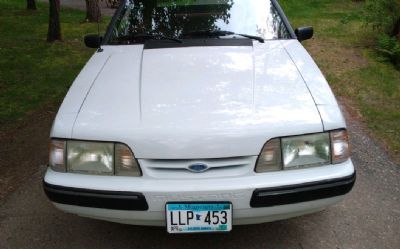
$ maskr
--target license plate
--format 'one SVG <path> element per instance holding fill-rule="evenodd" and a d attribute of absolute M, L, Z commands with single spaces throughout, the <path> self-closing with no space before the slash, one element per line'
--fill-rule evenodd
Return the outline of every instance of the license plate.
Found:
<path fill-rule="evenodd" d="M 218 232 L 228 232 L 232 230 L 232 203 L 166 203 L 166 211 L 167 231 L 170 233 L 195 233 Z"/>

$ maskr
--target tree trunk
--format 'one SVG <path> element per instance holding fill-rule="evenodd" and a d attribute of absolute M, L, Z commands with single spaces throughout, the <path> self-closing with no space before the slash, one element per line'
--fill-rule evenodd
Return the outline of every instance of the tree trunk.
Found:
<path fill-rule="evenodd" d="M 99 0 L 85 0 L 86 2 L 86 16 L 85 21 L 90 22 L 96 22 L 100 21 L 101 18 L 101 14 L 99 6 Z"/>
<path fill-rule="evenodd" d="M 37 9 L 35 0 L 27 0 L 27 9 L 30 10 L 35 10 Z"/>
<path fill-rule="evenodd" d="M 49 8 L 49 25 L 47 39 L 48 42 L 53 42 L 57 40 L 62 40 L 60 22 L 60 0 L 49 0 L 50 5 Z"/>
<path fill-rule="evenodd" d="M 392 34 L 393 36 L 397 36 L 398 41 L 400 42 L 400 17 L 395 24 L 393 30 Z"/>

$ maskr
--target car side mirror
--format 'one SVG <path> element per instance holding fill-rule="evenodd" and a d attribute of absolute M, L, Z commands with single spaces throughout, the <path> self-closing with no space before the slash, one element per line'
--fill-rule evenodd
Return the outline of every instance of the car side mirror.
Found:
<path fill-rule="evenodd" d="M 92 35 L 86 35 L 84 38 L 84 42 L 87 47 L 92 48 L 99 48 L 102 42 L 103 37 L 99 36 L 100 35 L 96 35 L 90 34 Z"/>
<path fill-rule="evenodd" d="M 300 42 L 306 40 L 311 39 L 313 36 L 314 32 L 313 27 L 309 26 L 307 27 L 300 27 L 295 30 L 295 35 L 296 33 L 297 38 Z"/>

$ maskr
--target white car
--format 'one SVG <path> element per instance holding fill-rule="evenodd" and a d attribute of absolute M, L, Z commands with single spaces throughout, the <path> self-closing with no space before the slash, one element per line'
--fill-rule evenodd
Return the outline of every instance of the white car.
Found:
<path fill-rule="evenodd" d="M 126 0 L 121 3 L 104 37 L 90 35 L 85 37 L 86 46 L 99 48 L 73 83 L 58 112 L 51 131 L 50 156 L 49 167 L 44 178 L 44 191 L 56 207 L 64 211 L 86 217 L 136 225 L 165 226 L 169 233 L 212 232 L 226 232 L 231 230 L 233 225 L 261 223 L 293 217 L 319 211 L 342 200 L 352 188 L 355 181 L 355 170 L 351 161 L 345 121 L 329 86 L 324 77 L 300 41 L 311 38 L 313 31 L 310 26 L 293 30 L 276 0 Z"/>

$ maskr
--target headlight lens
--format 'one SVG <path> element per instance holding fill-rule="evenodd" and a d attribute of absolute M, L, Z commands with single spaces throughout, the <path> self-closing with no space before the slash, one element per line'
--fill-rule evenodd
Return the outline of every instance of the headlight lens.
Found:
<path fill-rule="evenodd" d="M 50 148 L 49 165 L 54 171 L 101 175 L 135 176 L 142 176 L 140 168 L 134 155 L 128 146 L 118 143 L 83 141 L 53 139 L 50 143 Z"/>
<path fill-rule="evenodd" d="M 67 141 L 67 171 L 72 172 L 94 174 L 113 175 L 114 171 L 114 160 L 113 156 L 114 152 L 114 144 L 110 143 L 87 142 L 77 141 Z"/>
<path fill-rule="evenodd" d="M 350 158 L 350 152 L 347 131 L 343 129 L 322 133 L 314 134 L 272 139 L 265 144 L 259 156 L 255 170 L 258 173 L 272 171 L 276 171 L 289 169 L 302 168 L 331 164 L 335 164 L 344 162 Z"/>
<path fill-rule="evenodd" d="M 318 134 L 299 136 L 286 138 L 282 138 L 282 143 L 283 165 L 285 169 L 312 166 L 322 165 L 330 163 L 330 142 L 329 133 L 322 133 Z"/>

